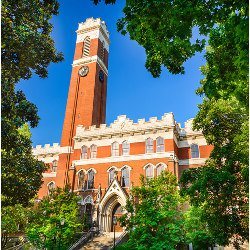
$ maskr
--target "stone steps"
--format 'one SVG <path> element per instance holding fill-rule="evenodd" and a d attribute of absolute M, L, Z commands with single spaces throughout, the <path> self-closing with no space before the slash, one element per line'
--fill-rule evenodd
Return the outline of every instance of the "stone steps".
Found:
<path fill-rule="evenodd" d="M 114 240 L 113 236 L 113 232 L 109 233 L 106 233 L 99 236 L 93 238 L 93 240 L 89 242 L 81 248 L 79 249 L 82 250 L 109 250 L 113 245 Z M 121 234 L 122 233 L 118 232 L 117 231 L 115 239 L 116 238 L 117 239 Z"/>

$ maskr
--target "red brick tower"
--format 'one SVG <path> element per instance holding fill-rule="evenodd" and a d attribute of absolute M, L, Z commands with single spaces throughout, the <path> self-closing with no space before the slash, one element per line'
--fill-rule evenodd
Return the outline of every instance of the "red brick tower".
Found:
<path fill-rule="evenodd" d="M 72 159 L 73 138 L 78 125 L 82 125 L 86 127 L 93 125 L 99 126 L 100 124 L 105 123 L 106 107 L 108 64 L 109 42 L 109 34 L 105 22 L 100 19 L 89 18 L 84 22 L 79 24 L 78 30 L 76 31 L 77 35 L 76 45 L 69 89 L 61 140 L 61 147 L 65 147 L 65 154 L 60 155 L 58 166 L 57 184 L 60 186 L 68 182 L 68 172 Z"/>

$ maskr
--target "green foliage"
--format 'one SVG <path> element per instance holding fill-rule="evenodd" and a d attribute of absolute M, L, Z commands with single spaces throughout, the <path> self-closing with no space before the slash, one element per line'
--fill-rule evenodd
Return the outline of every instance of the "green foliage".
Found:
<path fill-rule="evenodd" d="M 204 169 L 191 169 L 184 172 L 182 177 L 183 193 L 189 195 L 191 203 L 197 207 L 203 206 L 204 218 L 217 244 L 225 245 L 233 241 L 237 249 L 242 241 L 249 239 L 248 232 L 248 196 L 249 182 L 248 178 L 249 146 L 248 128 L 249 116 L 249 86 L 248 82 L 249 74 L 249 9 L 247 1 L 219 0 L 220 1 L 208 0 L 187 1 L 179 0 L 174 1 L 162 0 L 157 1 L 145 0 L 128 0 L 123 11 L 125 16 L 118 21 L 117 28 L 123 34 L 129 33 L 131 39 L 136 41 L 146 50 L 146 67 L 154 77 L 158 77 L 161 73 L 162 66 L 167 68 L 172 74 L 184 73 L 183 63 L 197 52 L 204 50 L 207 43 L 205 55 L 206 63 L 201 69 L 204 77 L 201 81 L 201 86 L 196 92 L 204 97 L 203 102 L 199 107 L 199 112 L 194 121 L 194 129 L 202 130 L 208 143 L 214 145 L 212 154 Z M 194 27 L 198 30 L 200 36 L 194 37 Z M 113 1 L 105 0 L 105 3 L 113 3 Z"/>
<path fill-rule="evenodd" d="M 203 218 L 204 213 L 202 207 L 192 207 L 184 214 L 185 218 L 185 222 L 184 227 L 186 234 L 187 242 L 193 244 L 193 248 L 194 250 L 207 249 L 215 245 L 215 242 Z"/>
<path fill-rule="evenodd" d="M 32 71 L 41 77 L 47 77 L 47 68 L 50 62 L 58 62 L 62 60 L 62 54 L 56 52 L 53 39 L 52 39 L 50 34 L 53 27 L 49 21 L 53 16 L 58 14 L 59 3 L 55 0 L 39 1 L 26 0 L 18 2 L 13 0 L 4 0 L 2 3 L 2 80 L 4 84 L 6 80 L 16 83 L 21 79 L 29 79 L 32 75 Z"/>
<path fill-rule="evenodd" d="M 83 223 L 79 216 L 79 210 L 77 202 L 79 201 L 79 197 L 74 193 L 69 191 L 67 186 L 64 190 L 58 188 L 48 196 L 44 198 L 39 202 L 35 208 L 30 211 L 30 216 L 29 223 L 26 228 L 26 234 L 29 240 L 36 248 L 41 249 L 45 248 L 48 249 L 68 249 L 71 244 L 76 240 L 75 238 L 76 232 L 82 231 Z"/>
<path fill-rule="evenodd" d="M 179 243 L 184 242 L 183 219 L 183 199 L 179 196 L 176 179 L 169 171 L 155 179 L 148 180 L 141 176 L 141 187 L 134 187 L 131 191 L 131 196 L 127 201 L 126 209 L 127 213 L 121 219 L 122 226 L 125 226 L 129 233 L 129 239 L 125 246 L 129 249 L 174 249 Z"/>
<path fill-rule="evenodd" d="M 1 230 L 6 234 L 15 234 L 23 230 L 28 221 L 27 212 L 25 208 L 22 205 L 18 204 L 14 206 L 12 206 L 2 207 L 1 212 Z"/>
<path fill-rule="evenodd" d="M 2 192 L 1 196 L 2 206 L 14 206 L 17 204 L 21 204 L 24 206 L 28 206 L 30 201 L 37 193 L 42 184 L 42 173 L 46 171 L 46 166 L 41 162 L 35 159 L 32 155 L 32 150 L 29 130 L 27 124 L 17 129 L 13 129 L 12 134 L 7 136 L 14 137 L 18 141 L 15 141 L 15 145 L 6 145 L 6 147 L 2 146 L 2 173 L 1 178 L 2 188 Z M 4 128 L 2 126 L 2 133 L 5 133 L 7 130 L 3 131 Z M 2 140 L 2 145 L 6 142 L 3 138 Z"/>
<path fill-rule="evenodd" d="M 39 119 L 36 106 L 27 100 L 26 97 L 22 91 L 16 91 L 16 83 L 22 79 L 29 79 L 34 72 L 42 78 L 47 77 L 47 68 L 50 62 L 58 62 L 62 60 L 62 54 L 56 52 L 53 40 L 50 35 L 53 25 L 49 22 L 53 15 L 58 15 L 58 3 L 56 0 L 40 1 L 25 0 L 25 1 L 4 0 L 2 3 L 2 51 L 1 55 L 2 63 L 1 118 L 1 128 L 2 170 L 2 206 L 14 205 L 18 203 L 27 206 L 29 201 L 38 191 L 42 183 L 42 173 L 46 169 L 43 163 L 39 162 L 32 156 L 31 147 L 30 133 L 21 129 L 27 123 L 32 127 L 37 126 Z"/>

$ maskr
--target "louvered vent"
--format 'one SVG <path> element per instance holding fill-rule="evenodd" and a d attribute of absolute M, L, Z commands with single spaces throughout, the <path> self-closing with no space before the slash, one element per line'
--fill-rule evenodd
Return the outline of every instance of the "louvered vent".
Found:
<path fill-rule="evenodd" d="M 90 37 L 86 37 L 84 41 L 84 47 L 83 56 L 89 56 L 90 46 Z"/>

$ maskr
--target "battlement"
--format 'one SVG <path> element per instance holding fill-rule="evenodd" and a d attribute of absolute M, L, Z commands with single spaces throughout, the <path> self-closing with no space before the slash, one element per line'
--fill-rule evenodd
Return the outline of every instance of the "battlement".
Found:
<path fill-rule="evenodd" d="M 102 18 L 96 18 L 96 19 L 92 17 L 91 18 L 87 18 L 84 22 L 79 23 L 77 33 L 85 30 L 89 30 L 96 27 L 101 27 L 109 39 L 109 33 L 105 22 L 100 19 Z"/>
<path fill-rule="evenodd" d="M 156 117 L 150 117 L 148 121 L 144 119 L 138 119 L 137 123 L 130 119 L 125 115 L 118 116 L 116 120 L 108 126 L 107 124 L 101 124 L 100 127 L 96 127 L 96 125 L 91 126 L 87 128 L 81 125 L 77 126 L 76 133 L 74 140 L 79 140 L 82 138 L 94 137 L 107 136 L 120 133 L 122 134 L 129 133 L 129 134 L 142 133 L 143 134 L 151 131 L 152 132 L 159 130 L 163 130 L 167 131 L 170 129 L 174 129 L 181 136 L 186 136 L 189 134 L 200 134 L 200 131 L 192 131 L 192 123 L 193 119 L 189 119 L 185 124 L 185 128 L 181 128 L 180 123 L 177 123 L 172 112 L 170 112 L 163 115 L 160 120 Z"/>
<path fill-rule="evenodd" d="M 59 144 L 60 143 L 53 143 L 52 145 L 48 144 L 45 144 L 43 148 L 42 145 L 36 145 L 36 147 L 32 149 L 33 156 L 34 155 L 46 155 L 50 154 L 52 155 L 59 154 L 61 152 L 61 148 Z"/>

